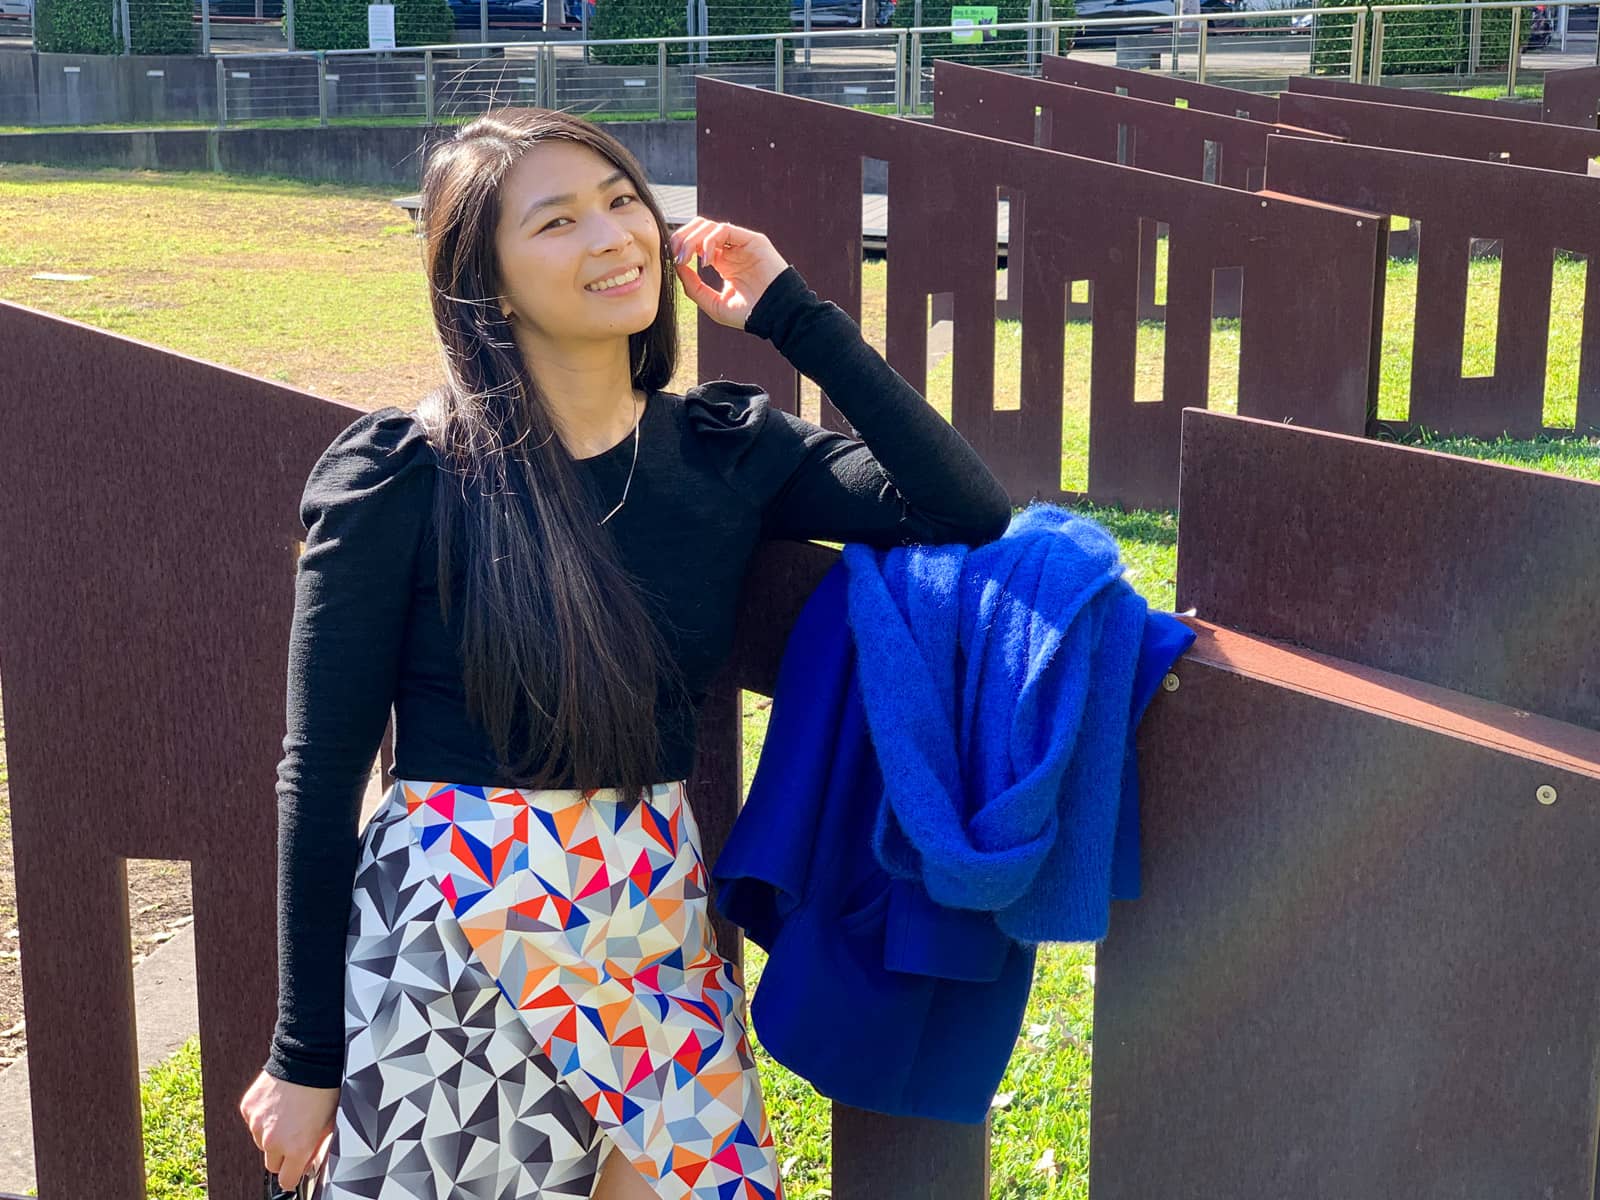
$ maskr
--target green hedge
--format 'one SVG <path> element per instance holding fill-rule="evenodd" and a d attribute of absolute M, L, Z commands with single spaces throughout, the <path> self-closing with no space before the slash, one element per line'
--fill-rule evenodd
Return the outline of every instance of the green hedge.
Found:
<path fill-rule="evenodd" d="M 731 6 L 713 1 L 708 6 L 708 35 L 752 34 L 789 32 L 795 28 L 791 21 L 789 0 L 742 0 Z M 709 58 L 714 62 L 759 61 L 769 63 L 774 61 L 773 43 L 769 42 L 711 44 Z M 784 56 L 786 63 L 794 61 L 794 44 L 791 40 L 784 43 Z M 608 0 L 599 0 L 602 5 Z"/>
<path fill-rule="evenodd" d="M 1385 13 L 1381 75 L 1464 74 L 1470 65 L 1470 12 L 1432 7 L 1441 0 L 1391 0 L 1416 7 L 1416 13 Z M 1353 14 L 1316 16 L 1312 60 L 1314 73 L 1341 75 L 1350 72 Z M 1503 70 L 1509 62 L 1511 14 L 1509 9 L 1481 10 L 1479 70 Z M 1369 7 L 1362 50 L 1362 74 L 1370 74 L 1373 20 Z M 1320 0 L 1319 7 L 1344 7 L 1349 0 Z"/>
<path fill-rule="evenodd" d="M 295 0 L 295 35 L 297 48 L 315 50 L 365 48 L 368 44 L 367 0 Z M 400 46 L 450 43 L 454 27 L 453 16 L 446 0 L 394 0 L 396 44 Z"/>
<path fill-rule="evenodd" d="M 123 47 L 112 25 L 112 4 L 107 0 L 36 0 L 34 19 L 34 49 L 42 53 L 119 54 Z"/>
<path fill-rule="evenodd" d="M 1017 65 L 1027 62 L 1027 31 L 1016 31 L 1001 34 L 978 43 L 954 43 L 948 35 L 922 34 L 921 61 L 924 67 L 934 59 L 968 62 L 980 66 Z M 922 0 L 920 25 L 925 26 L 949 26 L 952 22 L 952 0 Z M 1027 22 L 1030 15 L 1029 0 L 992 0 L 997 10 L 997 23 Z M 918 25 L 916 0 L 898 0 L 892 20 L 892 26 L 910 28 Z M 1069 19 L 1075 11 L 1073 0 L 1060 0 L 1051 6 L 1052 19 Z"/>
<path fill-rule="evenodd" d="M 35 47 L 39 52 L 116 55 L 123 51 L 121 34 L 113 25 L 114 0 L 36 0 Z M 199 38 L 191 0 L 129 0 L 132 54 L 187 54 L 197 52 Z M 297 46 L 304 49 L 364 48 L 367 44 L 367 0 L 297 0 L 295 21 Z M 451 42 L 454 21 L 447 0 L 395 0 L 397 45 L 425 45 Z"/>
<path fill-rule="evenodd" d="M 687 34 L 685 0 L 598 0 L 591 11 L 589 33 L 592 39 L 681 37 Z M 613 65 L 656 65 L 657 55 L 654 45 L 639 44 L 626 46 L 599 46 L 591 48 L 590 59 L 597 63 Z M 682 48 L 669 47 L 668 56 L 671 62 L 685 61 L 688 55 Z"/>
<path fill-rule="evenodd" d="M 192 0 L 128 0 L 131 35 L 131 53 L 136 54 L 191 54 L 199 52 L 200 29 L 194 19 Z"/>
<path fill-rule="evenodd" d="M 589 33 L 591 39 L 686 37 L 686 0 L 600 0 L 591 10 Z M 709 35 L 784 33 L 791 30 L 789 0 L 742 0 L 730 6 L 722 0 L 713 0 L 708 6 Z M 767 63 L 774 61 L 773 42 L 711 44 L 707 49 L 709 65 L 749 61 Z M 600 64 L 654 66 L 657 62 L 656 47 L 642 44 L 631 46 L 604 46 L 591 48 L 590 59 Z M 668 63 L 688 63 L 696 53 L 689 44 L 668 46 Z M 785 43 L 785 62 L 794 61 L 794 46 Z"/>

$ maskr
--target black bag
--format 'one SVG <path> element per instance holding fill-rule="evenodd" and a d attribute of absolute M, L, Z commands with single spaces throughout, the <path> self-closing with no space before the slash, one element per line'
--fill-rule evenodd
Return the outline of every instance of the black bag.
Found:
<path fill-rule="evenodd" d="M 310 1200 L 310 1177 L 303 1178 L 294 1190 L 286 1190 L 281 1187 L 275 1174 L 264 1169 L 264 1200 Z"/>

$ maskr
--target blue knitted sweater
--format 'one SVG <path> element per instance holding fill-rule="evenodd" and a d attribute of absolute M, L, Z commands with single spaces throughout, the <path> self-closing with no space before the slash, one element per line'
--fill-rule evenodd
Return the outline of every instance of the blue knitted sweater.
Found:
<path fill-rule="evenodd" d="M 1082 941 L 1103 938 L 1108 922 L 1112 855 L 1127 747 L 1133 684 L 1147 616 L 1146 601 L 1124 581 L 1116 541 L 1092 520 L 1038 503 L 1015 516 L 1004 536 L 975 550 L 961 544 L 876 550 L 858 543 L 847 546 L 849 622 L 856 641 L 858 681 L 886 792 L 874 829 L 874 850 L 891 875 L 919 880 L 938 905 L 993 912 L 1002 931 L 1019 941 Z"/>
<path fill-rule="evenodd" d="M 1110 898 L 1137 896 L 1137 783 L 1133 731 L 1160 679 L 1194 638 L 1187 626 L 1147 607 L 1122 579 L 1114 543 L 1094 523 L 1047 505 L 1016 515 L 1006 536 L 984 547 L 916 546 L 879 551 L 852 544 L 810 597 L 787 641 L 766 740 L 748 798 L 713 869 L 715 905 L 769 953 L 752 1002 L 752 1020 L 766 1050 L 833 1100 L 892 1114 L 981 1123 L 1003 1074 L 1023 1018 L 1038 940 L 1098 940 L 1107 928 Z"/>

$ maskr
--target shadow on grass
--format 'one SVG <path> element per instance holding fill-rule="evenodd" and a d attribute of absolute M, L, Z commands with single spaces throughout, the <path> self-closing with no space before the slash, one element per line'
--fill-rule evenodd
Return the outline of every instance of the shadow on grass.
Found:
<path fill-rule="evenodd" d="M 1124 510 L 1120 508 L 1099 505 L 1084 499 L 1072 505 L 1073 510 L 1091 518 L 1103 526 L 1121 541 L 1125 540 L 1160 546 L 1175 546 L 1177 542 L 1178 523 L 1176 512 L 1167 510 Z"/>
<path fill-rule="evenodd" d="M 1396 439 L 1384 439 L 1411 447 L 1564 475 L 1585 480 L 1600 481 L 1600 438 L 1561 438 L 1543 437 L 1531 440 L 1498 439 L 1489 441 L 1440 436 L 1420 432 Z"/>

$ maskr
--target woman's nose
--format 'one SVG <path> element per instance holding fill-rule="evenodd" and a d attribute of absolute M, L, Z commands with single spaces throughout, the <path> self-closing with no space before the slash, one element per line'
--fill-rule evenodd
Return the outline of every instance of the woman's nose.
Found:
<path fill-rule="evenodd" d="M 633 240 L 633 234 L 624 220 L 610 214 L 605 214 L 598 217 L 592 247 L 595 252 L 602 252 L 625 246 Z"/>

